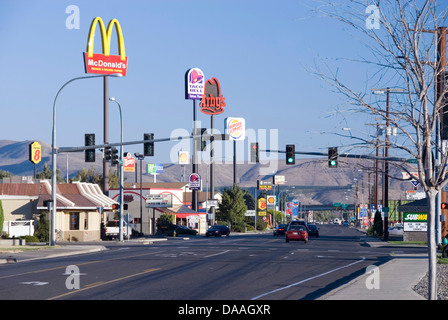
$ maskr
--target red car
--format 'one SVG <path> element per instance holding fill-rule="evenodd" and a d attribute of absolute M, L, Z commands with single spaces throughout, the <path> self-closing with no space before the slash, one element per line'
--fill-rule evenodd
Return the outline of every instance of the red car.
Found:
<path fill-rule="evenodd" d="M 304 225 L 290 225 L 288 230 L 286 232 L 286 240 L 284 241 L 288 242 L 291 240 L 297 240 L 304 241 L 306 244 L 308 241 L 308 233 Z"/>

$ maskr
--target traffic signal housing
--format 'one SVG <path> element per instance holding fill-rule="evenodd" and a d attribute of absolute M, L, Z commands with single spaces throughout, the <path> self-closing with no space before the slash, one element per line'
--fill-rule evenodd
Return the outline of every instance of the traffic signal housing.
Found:
<path fill-rule="evenodd" d="M 288 144 L 287 146 L 286 144 L 286 164 L 289 165 L 294 165 L 295 163 L 295 145 Z"/>
<path fill-rule="evenodd" d="M 338 166 L 338 148 L 336 147 L 332 147 L 328 148 L 328 164 L 329 168 L 337 168 Z"/>
<path fill-rule="evenodd" d="M 85 151 L 85 162 L 95 162 L 95 149 L 88 149 L 86 150 Z M 95 145 L 95 134 L 85 134 L 85 146 L 90 146 Z"/>
<path fill-rule="evenodd" d="M 144 143 L 144 156 L 154 156 L 154 142 L 146 142 L 148 143 Z M 152 133 L 145 133 L 144 136 L 144 140 L 153 140 L 154 138 L 154 134 Z"/>
<path fill-rule="evenodd" d="M 441 205 L 441 209 L 448 209 L 448 203 L 444 202 L 442 202 Z"/>
<path fill-rule="evenodd" d="M 114 147 L 112 147 L 111 150 L 111 163 L 112 167 L 113 165 L 117 165 L 119 162 L 118 150 Z"/>
<path fill-rule="evenodd" d="M 106 161 L 110 161 L 112 158 L 112 152 L 111 147 L 105 147 L 104 152 L 104 157 Z"/>
<path fill-rule="evenodd" d="M 251 143 L 251 163 L 259 163 L 259 146 L 257 142 L 253 143 Z"/>

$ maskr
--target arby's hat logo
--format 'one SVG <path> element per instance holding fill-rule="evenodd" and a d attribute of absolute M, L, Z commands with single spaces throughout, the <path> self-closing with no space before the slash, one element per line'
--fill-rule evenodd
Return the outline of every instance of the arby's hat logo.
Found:
<path fill-rule="evenodd" d="M 200 103 L 201 112 L 208 115 L 214 115 L 219 114 L 223 112 L 226 105 L 225 102 L 225 98 L 221 94 L 220 84 L 216 78 L 212 78 L 207 80 L 205 84 L 204 95 L 203 93 L 202 99 Z"/>

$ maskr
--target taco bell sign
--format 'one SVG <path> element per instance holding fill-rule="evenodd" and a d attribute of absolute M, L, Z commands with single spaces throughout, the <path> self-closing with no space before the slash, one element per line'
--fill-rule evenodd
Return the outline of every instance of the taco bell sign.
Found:
<path fill-rule="evenodd" d="M 203 72 L 198 68 L 192 68 L 187 71 L 185 77 L 185 99 L 196 100 L 201 100 L 204 93 L 205 82 L 205 78 Z"/>

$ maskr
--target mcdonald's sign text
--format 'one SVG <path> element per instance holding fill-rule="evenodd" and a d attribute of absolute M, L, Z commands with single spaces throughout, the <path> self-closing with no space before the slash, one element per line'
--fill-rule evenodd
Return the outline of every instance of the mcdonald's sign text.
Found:
<path fill-rule="evenodd" d="M 85 73 L 91 73 L 109 75 L 118 73 L 126 76 L 128 61 L 128 57 L 126 57 L 123 37 L 121 27 L 118 21 L 114 19 L 110 21 L 106 29 L 101 17 L 96 17 L 92 22 L 90 29 L 87 46 L 87 50 L 84 54 Z M 94 40 L 96 25 L 99 24 L 102 42 L 103 54 L 93 53 Z M 118 41 L 119 55 L 110 55 L 110 44 L 112 36 L 112 31 L 115 26 Z"/>
<path fill-rule="evenodd" d="M 121 61 L 120 56 L 111 55 L 107 56 L 100 54 L 94 54 L 89 58 L 88 53 L 84 53 L 85 65 L 85 69 L 86 73 L 91 73 L 108 75 L 113 74 L 119 73 L 126 77 L 127 65 L 127 56 L 125 61 Z"/>

